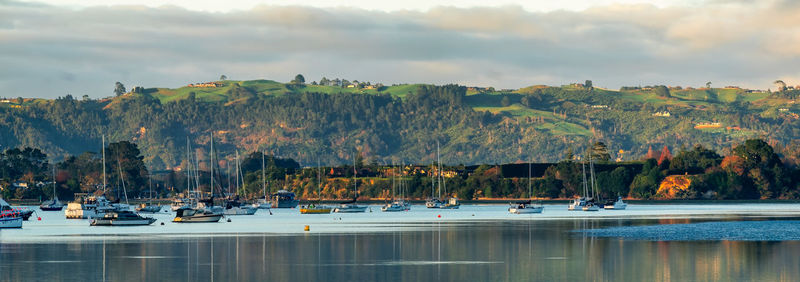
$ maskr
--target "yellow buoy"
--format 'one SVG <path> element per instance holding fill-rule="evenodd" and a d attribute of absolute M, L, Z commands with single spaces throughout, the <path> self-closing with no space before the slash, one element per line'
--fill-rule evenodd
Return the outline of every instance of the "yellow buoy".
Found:
<path fill-rule="evenodd" d="M 305 225 L 304 230 L 305 231 L 310 231 L 310 226 L 309 225 Z"/>

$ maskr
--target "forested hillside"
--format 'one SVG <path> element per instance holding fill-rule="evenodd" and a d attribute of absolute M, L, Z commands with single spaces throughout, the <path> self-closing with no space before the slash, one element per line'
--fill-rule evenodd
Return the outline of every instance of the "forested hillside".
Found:
<path fill-rule="evenodd" d="M 212 135 L 222 157 L 230 159 L 236 150 L 252 152 L 258 150 L 297 160 L 302 165 L 336 165 L 351 162 L 355 152 L 361 152 L 368 163 L 404 162 L 409 163 L 430 163 L 435 157 L 437 141 L 441 146 L 442 161 L 449 164 L 509 163 L 518 161 L 555 162 L 563 159 L 569 151 L 579 154 L 593 141 L 601 141 L 608 145 L 612 160 L 639 160 L 651 147 L 690 148 L 697 144 L 725 153 L 732 146 L 751 138 L 765 139 L 780 153 L 800 136 L 799 106 L 795 103 L 799 91 L 755 92 L 732 87 L 687 89 L 660 86 L 625 88 L 619 91 L 593 88 L 589 82 L 558 87 L 536 86 L 513 90 L 456 86 L 398 85 L 307 84 L 299 81 L 284 84 L 268 80 L 242 81 L 225 80 L 211 87 L 185 87 L 174 89 L 136 87 L 113 98 L 93 99 L 67 96 L 53 100 L 11 98 L 0 104 L 0 144 L 1 148 L 33 147 L 58 160 L 87 151 L 99 151 L 103 134 L 109 142 L 130 141 L 138 144 L 147 165 L 154 169 L 168 169 L 184 165 L 188 142 L 193 150 L 205 161 Z M 796 156 L 785 156 L 788 163 L 796 162 Z"/>

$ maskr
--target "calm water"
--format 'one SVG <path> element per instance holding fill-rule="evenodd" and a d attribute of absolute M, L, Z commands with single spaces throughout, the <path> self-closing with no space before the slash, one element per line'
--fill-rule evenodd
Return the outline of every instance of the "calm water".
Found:
<path fill-rule="evenodd" d="M 502 206 L 466 206 L 457 211 L 434 211 L 415 206 L 413 212 L 400 214 L 370 213 L 355 215 L 300 216 L 296 210 L 283 210 L 246 217 L 233 217 L 232 221 L 213 224 L 158 224 L 171 218 L 169 214 L 155 215 L 160 220 L 153 226 L 125 228 L 89 227 L 86 220 L 64 220 L 63 213 L 41 213 L 42 221 L 27 222 L 22 230 L 0 230 L 0 281 L 343 281 L 674 281 L 738 280 L 755 281 L 796 281 L 800 274 L 800 241 L 716 240 L 712 239 L 667 241 L 647 240 L 629 236 L 638 229 L 672 225 L 672 233 L 693 232 L 711 227 L 716 230 L 737 229 L 752 223 L 762 224 L 757 230 L 775 228 L 781 232 L 800 232 L 799 209 L 791 205 L 769 205 L 719 206 L 713 211 L 730 210 L 726 213 L 709 212 L 715 206 L 631 206 L 629 211 L 603 211 L 589 215 L 581 212 L 561 212 L 562 206 L 548 206 L 542 215 L 508 216 Z M 599 236 L 579 230 L 611 230 Z M 312 232 L 301 231 L 304 224 L 311 225 Z"/>

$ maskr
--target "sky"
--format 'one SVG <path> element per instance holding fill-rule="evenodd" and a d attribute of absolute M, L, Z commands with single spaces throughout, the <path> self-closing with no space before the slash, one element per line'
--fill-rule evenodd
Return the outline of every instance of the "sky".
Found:
<path fill-rule="evenodd" d="M 788 0 L 678 0 L 656 1 L 622 0 L 520 1 L 463 1 L 415 0 L 406 1 L 326 0 L 293 1 L 101 0 L 64 0 L 20 1 L 0 0 L 0 97 L 32 97 L 53 98 L 65 95 L 99 97 L 111 96 L 117 80 L 129 87 L 179 87 L 188 83 L 217 80 L 223 74 L 234 80 L 261 79 L 288 81 L 300 72 L 309 82 L 323 77 L 384 83 L 424 83 L 517 88 L 538 84 L 559 85 L 591 79 L 595 86 L 616 89 L 622 86 L 663 84 L 698 87 L 709 81 L 715 86 L 737 85 L 757 89 L 775 88 L 771 83 L 777 79 L 800 86 L 800 3 Z"/>

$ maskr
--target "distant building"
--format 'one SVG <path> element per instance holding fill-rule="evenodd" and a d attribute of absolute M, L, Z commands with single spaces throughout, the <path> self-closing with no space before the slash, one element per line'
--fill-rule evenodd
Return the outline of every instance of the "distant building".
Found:
<path fill-rule="evenodd" d="M 202 83 L 188 84 L 187 87 L 204 88 L 214 88 L 223 86 L 224 84 L 220 82 L 204 82 Z"/>
<path fill-rule="evenodd" d="M 657 112 L 652 114 L 652 116 L 661 117 L 670 117 L 671 115 L 671 113 L 667 111 L 660 111 L 662 112 Z"/>
<path fill-rule="evenodd" d="M 608 107 L 608 105 L 593 105 L 590 107 L 597 109 L 607 109 Z"/>

